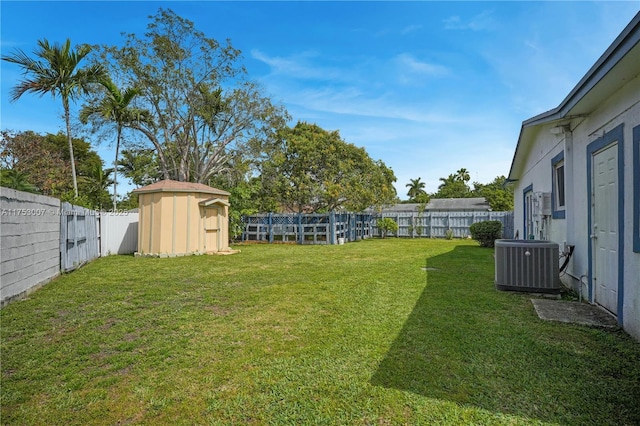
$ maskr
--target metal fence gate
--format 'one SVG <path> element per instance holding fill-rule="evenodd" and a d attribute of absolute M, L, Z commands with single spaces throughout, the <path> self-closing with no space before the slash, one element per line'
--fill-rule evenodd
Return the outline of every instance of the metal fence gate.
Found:
<path fill-rule="evenodd" d="M 99 257 L 99 232 L 98 217 L 95 211 L 64 202 L 61 204 L 60 217 L 60 264 L 62 272 L 67 272 L 75 269 L 85 263 Z"/>

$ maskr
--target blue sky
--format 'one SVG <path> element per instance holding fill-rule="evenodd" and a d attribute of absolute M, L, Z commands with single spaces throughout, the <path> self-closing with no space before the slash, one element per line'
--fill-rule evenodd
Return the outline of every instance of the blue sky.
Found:
<path fill-rule="evenodd" d="M 486 183 L 508 173 L 522 121 L 557 106 L 640 9 L 640 0 L 611 2 L 174 2 L 88 2 L 0 2 L 2 55 L 18 48 L 30 53 L 40 38 L 61 42 L 119 45 L 123 42 L 122 32 L 142 34 L 150 16 L 163 6 L 194 22 L 206 35 L 222 41 L 228 38 L 243 54 L 243 61 L 251 78 L 260 82 L 272 100 L 285 105 L 294 121 L 313 122 L 328 130 L 338 130 L 345 141 L 364 147 L 372 158 L 382 160 L 395 171 L 399 197 L 406 198 L 405 184 L 412 178 L 422 177 L 428 192 L 436 192 L 439 179 L 463 167 L 470 171 L 472 180 Z M 9 103 L 9 91 L 21 76 L 18 68 L 2 61 L 0 65 L 1 89 L 0 129 L 58 133 L 64 127 L 60 100 L 26 94 L 18 102 Z M 111 163 L 113 147 L 105 144 L 96 147 L 106 163 Z"/>

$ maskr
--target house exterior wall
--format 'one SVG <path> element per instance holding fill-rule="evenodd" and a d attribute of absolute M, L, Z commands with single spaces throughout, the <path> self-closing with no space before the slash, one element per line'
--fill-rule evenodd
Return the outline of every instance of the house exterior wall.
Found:
<path fill-rule="evenodd" d="M 213 197 L 211 194 L 195 192 L 166 192 L 139 193 L 139 212 L 140 216 L 138 253 L 146 255 L 173 256 L 180 256 L 198 253 L 214 253 L 228 249 L 228 208 L 224 206 L 215 206 L 203 207 L 198 204 Z M 207 209 L 220 209 L 219 229 L 216 234 L 215 245 L 209 244 L 205 246 L 206 233 L 204 220 Z M 216 196 L 225 201 L 229 199 L 225 196 Z"/>
<path fill-rule="evenodd" d="M 515 214 L 514 221 L 515 232 L 523 239 L 529 239 L 531 234 L 537 239 L 551 240 L 562 243 L 566 230 L 566 220 L 552 220 L 548 217 L 544 220 L 540 219 L 534 229 L 527 229 L 525 236 L 524 193 L 528 188 L 535 193 L 552 193 L 552 179 L 551 160 L 562 151 L 564 147 L 563 140 L 551 133 L 552 125 L 546 125 L 541 128 L 536 137 L 536 142 L 528 153 L 523 173 L 515 188 L 514 195 L 514 210 Z"/>
<path fill-rule="evenodd" d="M 640 160 L 634 160 L 634 128 L 640 127 L 640 77 L 636 76 L 586 116 L 570 119 L 571 133 L 551 134 L 551 129 L 559 124 L 549 123 L 539 125 L 539 132 L 535 135 L 528 152 L 519 154 L 527 157 L 515 189 L 515 228 L 520 231 L 521 239 L 524 225 L 524 189 L 532 185 L 533 191 L 552 192 L 552 158 L 564 152 L 565 170 L 566 205 L 565 218 L 546 217 L 547 227 L 547 239 L 559 243 L 562 250 L 564 242 L 576 246 L 566 274 L 562 276 L 563 282 L 594 303 L 594 297 L 591 279 L 588 275 L 591 258 L 589 244 L 591 231 L 589 222 L 590 202 L 588 183 L 591 176 L 588 167 L 589 145 L 622 126 L 622 148 L 619 152 L 622 157 L 622 199 L 619 204 L 621 210 L 619 230 L 622 236 L 622 266 L 618 273 L 622 275 L 622 306 L 618 306 L 618 320 L 631 335 L 640 340 L 640 253 L 634 250 L 634 234 L 639 231 L 634 226 L 634 205 L 638 204 L 640 184 L 634 182 L 634 163 L 639 164 Z"/>

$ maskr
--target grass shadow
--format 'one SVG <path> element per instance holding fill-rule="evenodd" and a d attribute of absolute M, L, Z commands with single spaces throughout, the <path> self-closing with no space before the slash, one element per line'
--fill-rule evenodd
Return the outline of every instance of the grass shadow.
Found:
<path fill-rule="evenodd" d="M 428 259 L 425 265 L 427 282 L 424 290 L 399 334 L 371 378 L 372 384 L 500 413 L 564 424 L 640 424 L 640 346 L 623 332 L 544 322 L 538 319 L 527 295 L 496 291 L 493 282 L 493 250 L 469 246 L 458 246 L 455 250 Z"/>

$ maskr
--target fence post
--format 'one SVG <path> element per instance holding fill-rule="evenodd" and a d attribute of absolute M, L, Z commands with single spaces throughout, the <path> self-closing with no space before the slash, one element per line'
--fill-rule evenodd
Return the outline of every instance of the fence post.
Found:
<path fill-rule="evenodd" d="M 336 244 L 336 231 L 335 212 L 331 210 L 329 217 L 329 230 L 328 228 L 329 234 L 329 244 L 333 245 Z"/>
<path fill-rule="evenodd" d="M 349 241 L 353 236 L 353 240 L 358 241 L 362 239 L 360 233 L 359 232 L 358 219 L 358 214 L 356 213 L 349 213 L 349 217 L 352 219 L 349 221 L 350 225 L 353 224 L 353 228 L 354 229 L 350 230 L 349 237 Z"/>
<path fill-rule="evenodd" d="M 273 233 L 272 218 L 272 214 L 273 213 L 269 212 L 268 217 L 268 240 L 270 244 L 273 243 Z"/>
<path fill-rule="evenodd" d="M 298 215 L 298 242 L 299 244 L 303 244 L 303 237 L 304 239 L 303 232 L 302 217 L 302 213 L 299 212 Z"/>

